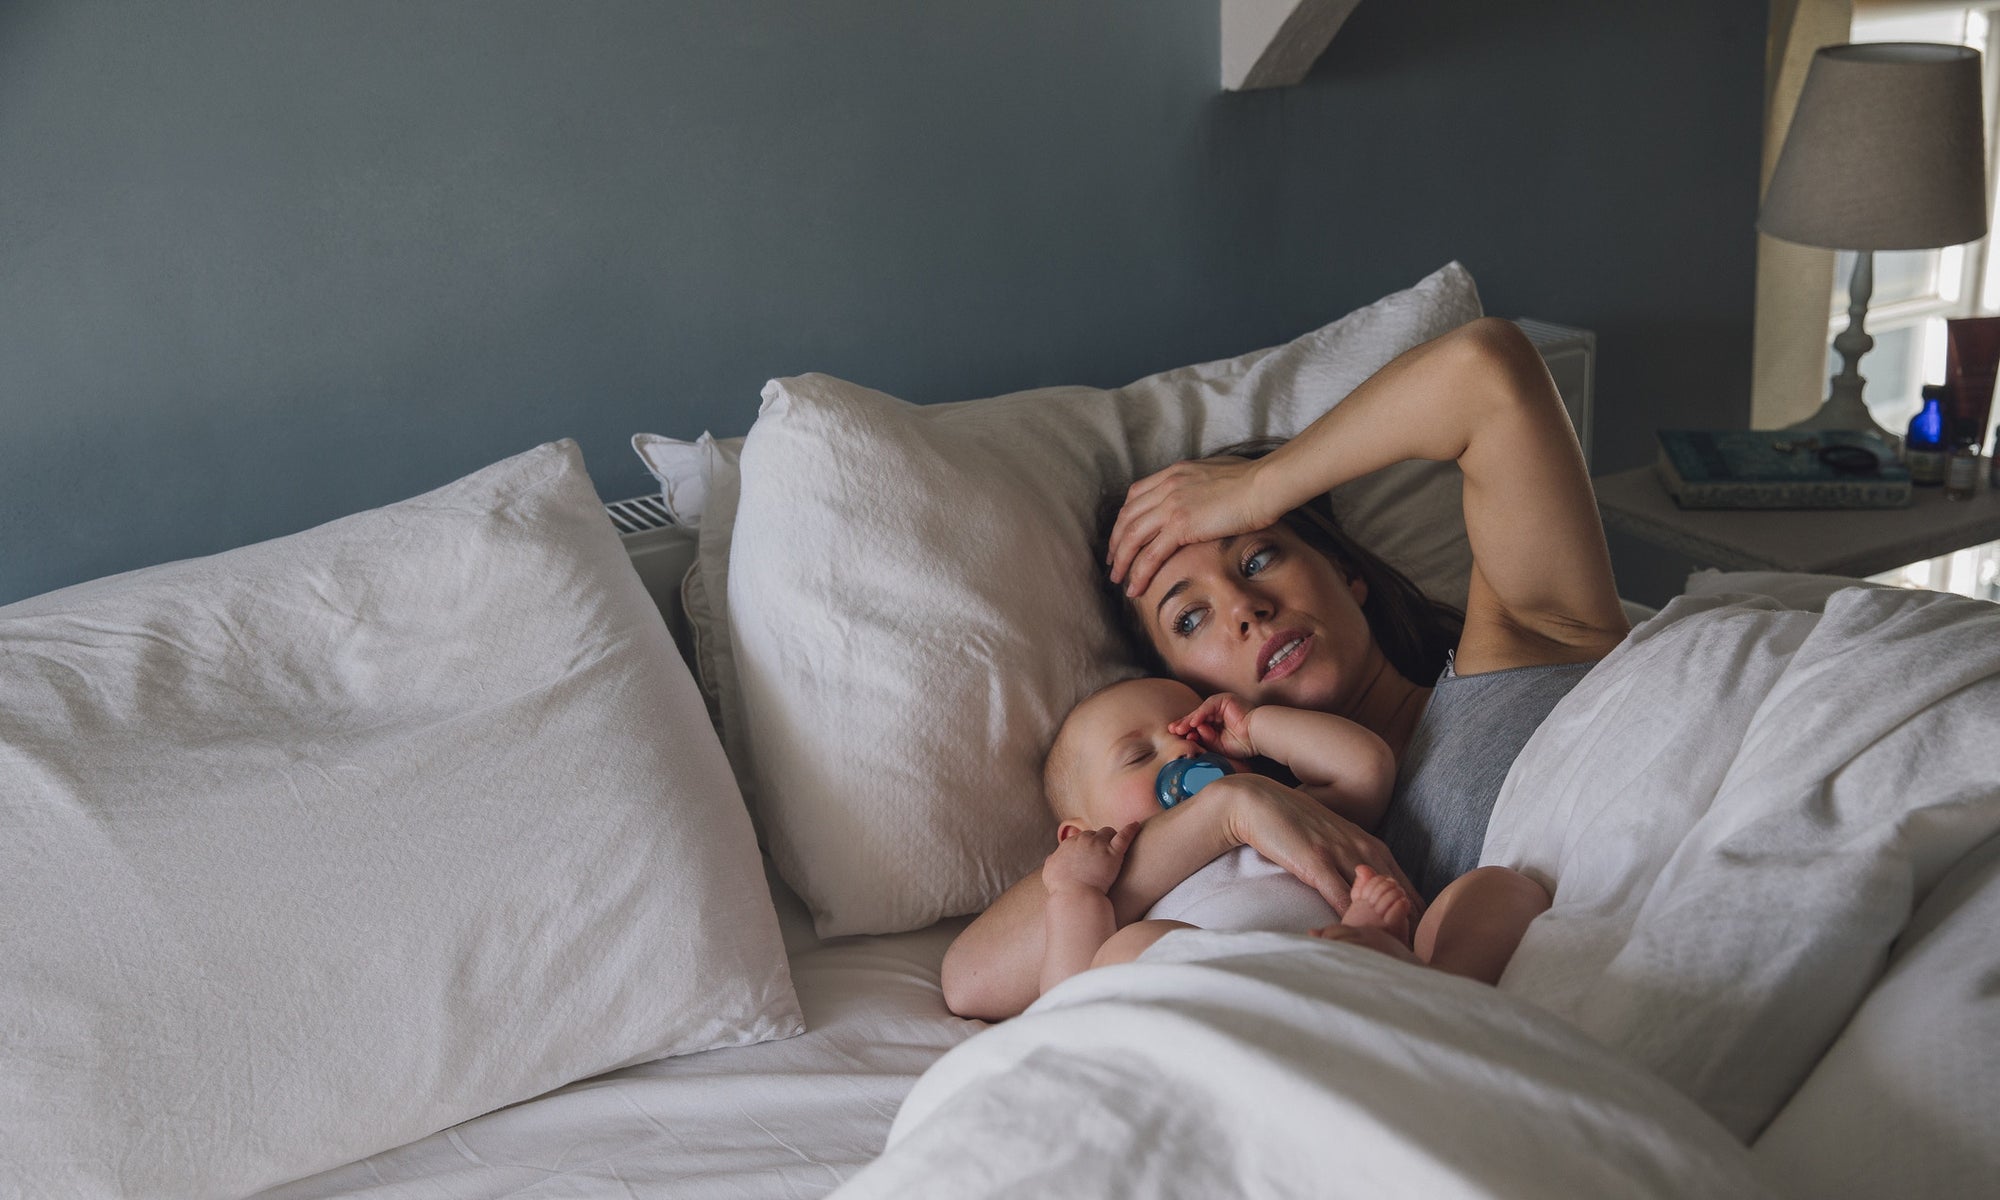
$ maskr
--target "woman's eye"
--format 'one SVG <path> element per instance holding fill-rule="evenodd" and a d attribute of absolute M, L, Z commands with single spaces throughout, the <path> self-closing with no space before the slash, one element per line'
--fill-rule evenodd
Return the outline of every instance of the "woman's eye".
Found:
<path fill-rule="evenodd" d="M 1260 573 L 1269 566 L 1276 555 L 1275 548 L 1266 548 L 1259 550 L 1244 561 L 1241 572 L 1247 577 L 1252 577 Z"/>
<path fill-rule="evenodd" d="M 1206 610 L 1197 605 L 1181 612 L 1172 622 L 1171 629 L 1176 636 L 1189 637 L 1199 629 L 1205 620 Z"/>

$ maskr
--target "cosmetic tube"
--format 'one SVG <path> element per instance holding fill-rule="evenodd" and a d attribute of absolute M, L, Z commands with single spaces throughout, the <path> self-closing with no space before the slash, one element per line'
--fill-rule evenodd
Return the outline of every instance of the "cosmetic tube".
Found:
<path fill-rule="evenodd" d="M 1947 413 L 1946 445 L 1956 436 L 1971 437 L 1976 454 L 1982 441 L 1990 413 L 1995 381 L 1996 367 L 2000 367 L 2000 316 L 1947 319 L 1947 384 L 1951 390 L 1951 403 Z"/>

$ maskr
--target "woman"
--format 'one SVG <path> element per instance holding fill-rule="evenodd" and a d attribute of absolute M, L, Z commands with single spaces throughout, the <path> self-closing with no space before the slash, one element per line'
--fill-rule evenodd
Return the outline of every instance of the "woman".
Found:
<path fill-rule="evenodd" d="M 1539 355 L 1512 323 L 1486 317 L 1399 356 L 1285 445 L 1259 459 L 1219 458 L 1182 462 L 1132 485 L 1109 538 L 1110 579 L 1123 585 L 1131 616 L 1169 672 L 1198 689 L 1337 713 L 1379 733 L 1395 753 L 1400 771 L 1379 840 L 1274 780 L 1242 773 L 1208 785 L 1199 803 L 1178 806 L 1150 820 L 1130 848 L 1111 896 L 1120 925 L 1136 919 L 1189 874 L 1230 847 L 1248 844 L 1318 890 L 1341 912 L 1356 865 L 1405 877 L 1427 894 L 1475 865 L 1494 798 L 1521 745 L 1558 698 L 1627 633 L 1591 488 L 1573 430 Z M 1474 562 L 1462 625 L 1304 506 L 1346 481 L 1411 458 L 1456 461 L 1462 470 L 1465 520 Z M 945 1000 L 959 1014 L 997 1020 L 1020 1012 L 1036 995 L 1046 894 L 1038 873 L 1018 882 L 959 936 L 944 959 Z M 1438 658 L 1455 631 L 1455 653 L 1440 679 Z"/>

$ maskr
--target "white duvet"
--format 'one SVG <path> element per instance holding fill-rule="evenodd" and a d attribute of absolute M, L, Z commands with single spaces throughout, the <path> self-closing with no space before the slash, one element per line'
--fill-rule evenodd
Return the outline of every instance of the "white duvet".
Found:
<path fill-rule="evenodd" d="M 1637 631 L 1561 703 L 1521 756 L 1497 804 L 1484 858 L 1528 870 L 1555 886 L 1555 907 L 1532 927 L 1498 992 L 1346 946 L 1275 934 L 1170 934 L 1137 964 L 1079 975 L 1022 1016 L 957 1048 L 927 1073 L 901 1108 L 886 1154 L 842 1191 L 847 1196 L 1586 1195 L 1757 1195 L 1757 1170 L 1788 1191 L 1787 1173 L 1744 1148 L 1809 1077 L 1882 973 L 1897 937 L 1942 878 L 2000 830 L 2000 606 L 1928 593 L 1855 589 L 1832 595 L 1823 614 L 1740 596 L 1684 597 Z M 1991 1031 L 1997 933 L 1941 915 L 1923 922 L 1953 936 L 1942 990 L 1962 998 L 1946 1029 Z M 2000 1046 L 1977 1039 L 1930 1052 L 1957 1061 L 1936 1111 L 1994 1113 Z M 1975 1141 L 1928 1165 L 1940 1192 L 1975 1188 L 1999 1152 Z M 1865 1094 L 1815 1110 L 1813 1121 L 1831 1130 L 1876 1098 Z M 1899 965 L 1926 961 L 1922 942 L 1896 947 Z M 1985 893 L 1952 885 L 1940 896 L 1971 906 Z M 1924 1023 L 1897 1019 L 1899 1035 L 1922 1043 Z"/>

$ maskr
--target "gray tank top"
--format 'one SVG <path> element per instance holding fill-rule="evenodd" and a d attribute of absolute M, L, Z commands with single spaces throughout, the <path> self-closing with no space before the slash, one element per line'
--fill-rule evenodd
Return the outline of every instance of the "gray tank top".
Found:
<path fill-rule="evenodd" d="M 1457 676 L 1449 659 L 1404 752 L 1393 794 L 1377 833 L 1426 901 L 1433 899 L 1446 885 L 1477 866 L 1496 795 L 1519 752 L 1553 707 L 1595 663 L 1533 665 L 1466 676 Z"/>

